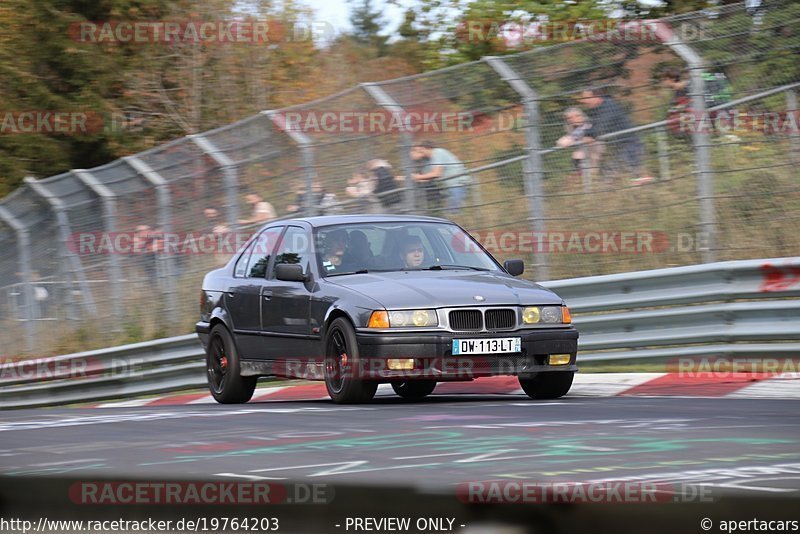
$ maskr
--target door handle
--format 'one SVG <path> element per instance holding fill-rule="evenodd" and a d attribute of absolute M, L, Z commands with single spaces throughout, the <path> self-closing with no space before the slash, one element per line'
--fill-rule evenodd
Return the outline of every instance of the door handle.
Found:
<path fill-rule="evenodd" d="M 271 299 L 272 293 L 270 292 L 266 292 L 262 294 L 264 298 L 264 300 L 268 301 Z"/>

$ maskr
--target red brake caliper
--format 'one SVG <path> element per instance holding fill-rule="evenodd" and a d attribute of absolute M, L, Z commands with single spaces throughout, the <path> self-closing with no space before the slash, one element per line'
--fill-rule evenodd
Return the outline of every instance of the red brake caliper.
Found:
<path fill-rule="evenodd" d="M 224 371 L 226 369 L 228 362 L 228 360 L 226 356 L 222 356 L 220 359 L 220 366 L 222 371 Z"/>

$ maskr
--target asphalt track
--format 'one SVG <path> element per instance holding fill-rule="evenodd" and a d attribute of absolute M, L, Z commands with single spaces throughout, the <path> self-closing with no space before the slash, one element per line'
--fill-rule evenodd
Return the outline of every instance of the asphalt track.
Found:
<path fill-rule="evenodd" d="M 234 406 L 212 405 L 158 406 L 101 409 L 63 408 L 12 411 L 0 414 L 0 475 L 22 477 L 125 478 L 185 478 L 237 480 L 284 480 L 379 486 L 409 486 L 427 491 L 454 492 L 457 485 L 476 480 L 521 480 L 543 482 L 618 480 L 708 484 L 717 494 L 735 491 L 756 495 L 800 497 L 800 404 L 797 400 L 714 398 L 636 397 L 568 397 L 555 401 L 532 401 L 521 395 L 439 395 L 413 404 L 394 397 L 377 398 L 371 405 L 339 406 L 327 400 L 252 403 Z"/>

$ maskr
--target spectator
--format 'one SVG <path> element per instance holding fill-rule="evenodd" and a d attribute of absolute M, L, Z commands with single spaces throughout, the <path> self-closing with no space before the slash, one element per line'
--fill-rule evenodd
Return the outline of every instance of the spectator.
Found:
<path fill-rule="evenodd" d="M 375 188 L 374 192 L 379 202 L 383 208 L 388 209 L 400 203 L 403 199 L 403 192 L 399 188 L 403 187 L 403 177 L 394 177 L 391 171 L 391 166 L 387 161 L 380 159 L 372 159 L 367 164 L 367 169 L 374 179 Z"/>
<path fill-rule="evenodd" d="M 214 208 L 207 208 L 203 210 L 207 223 L 206 233 L 213 234 L 224 234 L 230 231 L 229 227 L 221 221 L 218 210 Z"/>
<path fill-rule="evenodd" d="M 572 159 L 574 168 L 579 175 L 585 162 L 593 174 L 599 164 L 599 160 L 601 152 L 601 146 L 592 138 L 588 136 L 588 131 L 593 127 L 585 113 L 577 107 L 570 107 L 564 112 L 566 135 L 560 138 L 557 142 L 557 146 L 564 148 L 577 145 L 579 148 L 572 153 Z"/>
<path fill-rule="evenodd" d="M 244 225 L 258 223 L 264 223 L 274 219 L 277 217 L 274 207 L 269 202 L 265 201 L 257 194 L 252 193 L 245 196 L 246 203 L 252 206 L 252 212 L 249 218 L 239 220 L 239 224 Z"/>
<path fill-rule="evenodd" d="M 467 194 L 467 188 L 473 181 L 467 173 L 464 164 L 451 152 L 443 148 L 438 148 L 430 141 L 421 141 L 412 148 L 412 159 L 419 160 L 425 158 L 429 161 L 422 171 L 411 176 L 416 182 L 425 183 L 435 180 L 444 189 L 445 197 L 445 209 L 450 210 L 456 210 L 462 207 Z"/>
<path fill-rule="evenodd" d="M 681 115 L 691 113 L 691 99 L 688 93 L 688 81 L 683 78 L 681 69 L 675 68 L 671 68 L 665 70 L 661 78 L 662 85 L 672 91 L 673 95 L 670 102 L 667 114 L 667 118 L 669 121 L 669 129 L 674 133 L 678 135 L 683 135 L 691 133 L 682 129 Z"/>
<path fill-rule="evenodd" d="M 581 98 L 592 126 L 586 133 L 589 138 L 597 139 L 602 135 L 634 128 L 627 114 L 619 104 L 610 97 L 604 95 L 597 89 L 587 89 L 581 92 Z M 643 175 L 641 161 L 644 146 L 636 134 L 626 134 L 615 138 L 606 143 L 617 147 L 617 156 L 621 159 L 625 171 L 633 174 L 632 183 L 639 184 L 652 181 L 652 177 Z"/>
<path fill-rule="evenodd" d="M 401 242 L 401 258 L 404 264 L 404 268 L 409 269 L 417 268 L 421 267 L 425 259 L 424 247 L 420 238 L 416 236 L 408 236 Z"/>
<path fill-rule="evenodd" d="M 691 101 L 688 92 L 688 81 L 683 78 L 681 69 L 677 68 L 670 68 L 665 70 L 662 76 L 662 84 L 674 92 L 670 105 L 670 113 L 681 112 L 689 107 Z"/>
<path fill-rule="evenodd" d="M 374 197 L 375 187 L 375 182 L 363 173 L 354 173 L 353 177 L 348 180 L 348 185 L 345 190 L 346 195 L 358 201 L 355 204 L 355 211 L 365 213 L 377 213 L 378 200 Z"/>
<path fill-rule="evenodd" d="M 312 186 L 311 198 L 309 203 L 312 209 L 318 209 L 320 214 L 333 213 L 339 211 L 336 205 L 336 195 L 325 191 L 321 184 L 314 182 Z M 295 194 L 295 201 L 286 208 L 287 212 L 292 213 L 300 213 L 306 208 L 307 194 L 305 183 L 299 180 L 294 182 L 293 190 Z"/>
<path fill-rule="evenodd" d="M 338 205 L 338 201 L 335 193 L 330 193 L 324 190 L 321 185 L 315 183 L 313 191 L 314 196 L 319 199 L 319 215 L 327 215 L 339 213 L 341 212 L 341 206 Z"/>
<path fill-rule="evenodd" d="M 212 239 L 215 252 L 212 254 L 215 264 L 222 265 L 226 263 L 230 254 L 222 250 L 222 244 L 224 241 L 224 237 L 220 237 L 230 232 L 230 228 L 220 220 L 220 216 L 218 210 L 214 208 L 205 208 L 204 213 L 207 222 L 207 226 L 204 232 L 206 235 L 202 236 L 201 239 Z"/>
<path fill-rule="evenodd" d="M 148 225 L 136 225 L 133 237 L 133 252 L 140 255 L 144 269 L 147 278 L 152 278 L 156 276 L 156 253 L 161 251 L 162 246 L 159 240 L 161 234 L 158 230 L 154 230 Z"/>

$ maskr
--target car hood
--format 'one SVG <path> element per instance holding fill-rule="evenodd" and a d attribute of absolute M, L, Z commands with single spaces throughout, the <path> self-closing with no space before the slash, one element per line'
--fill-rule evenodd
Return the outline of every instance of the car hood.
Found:
<path fill-rule="evenodd" d="M 327 279 L 331 282 L 358 292 L 375 300 L 387 308 L 433 308 L 469 306 L 526 305 L 561 304 L 562 299 L 551 291 L 537 284 L 505 275 L 486 272 L 464 271 L 402 271 L 398 272 L 356 274 Z M 484 301 L 476 300 L 476 296 L 484 297 Z"/>

